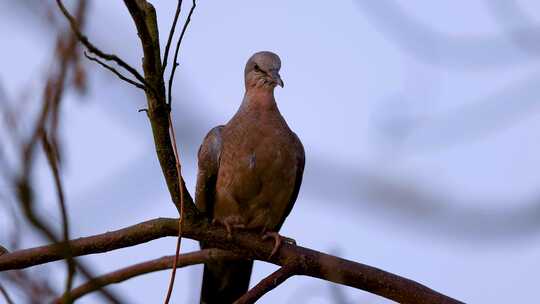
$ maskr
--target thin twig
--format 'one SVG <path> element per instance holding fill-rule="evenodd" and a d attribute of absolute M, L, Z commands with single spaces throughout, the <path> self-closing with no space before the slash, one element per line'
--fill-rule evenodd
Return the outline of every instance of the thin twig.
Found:
<path fill-rule="evenodd" d="M 298 264 L 294 263 L 286 264 L 262 280 L 245 294 L 233 303 L 236 304 L 249 304 L 254 303 L 265 294 L 272 290 L 282 283 L 290 277 L 294 275 L 298 268 Z"/>
<path fill-rule="evenodd" d="M 150 88 L 146 82 L 144 78 L 138 71 L 116 55 L 112 54 L 105 53 L 92 44 L 86 36 L 82 33 L 78 27 L 77 21 L 70 14 L 67 10 L 63 4 L 61 0 L 56 0 L 57 4 L 64 15 L 68 20 L 70 24 L 71 28 L 83 45 L 92 53 L 108 61 L 113 61 L 131 73 L 133 76 L 147 87 Z"/>
<path fill-rule="evenodd" d="M 137 82 L 126 77 L 114 68 L 108 65 L 104 62 L 95 57 L 93 57 L 84 52 L 84 56 L 88 59 L 97 63 L 110 71 L 120 78 L 120 79 L 129 83 L 142 90 L 146 91 L 146 87 L 144 85 Z"/>
<path fill-rule="evenodd" d="M 185 206 L 184 201 L 184 184 L 182 183 L 181 166 L 180 161 L 175 135 L 174 127 L 172 122 L 172 118 L 170 112 L 169 113 L 168 118 L 169 116 L 170 135 L 172 142 L 174 154 L 176 162 L 177 177 L 179 182 L 180 202 L 180 212 L 178 224 L 178 235 L 176 247 L 176 251 L 169 284 L 167 294 L 164 303 L 168 304 L 173 290 L 176 272 L 176 266 L 178 261 L 178 257 L 180 253 L 181 242 L 182 236 L 182 226 L 184 215 Z"/>
<path fill-rule="evenodd" d="M 180 14 L 181 12 L 182 0 L 178 0 L 177 2 L 177 6 L 173 22 L 171 26 L 168 39 L 165 50 L 162 69 L 162 77 L 163 77 L 167 64 L 169 52 L 172 41 L 176 27 L 177 22 Z"/>
<path fill-rule="evenodd" d="M 76 300 L 105 286 L 122 282 L 132 278 L 153 272 L 169 269 L 173 267 L 176 256 L 167 256 L 129 266 L 94 278 L 77 287 L 70 292 L 73 299 Z M 215 260 L 224 260 L 235 259 L 240 256 L 231 252 L 213 248 L 215 249 L 205 249 L 198 251 L 180 255 L 176 264 L 177 268 L 204 263 Z M 63 303 L 61 298 L 57 298 L 53 303 Z"/>
<path fill-rule="evenodd" d="M 191 8 L 185 22 L 180 36 L 177 42 L 173 64 L 172 70 L 170 76 L 168 84 L 168 104 L 171 105 L 172 103 L 172 85 L 176 69 L 179 64 L 178 61 L 178 56 L 181 43 L 186 32 L 188 26 L 191 20 L 191 17 L 196 7 L 196 0 L 193 0 Z"/>

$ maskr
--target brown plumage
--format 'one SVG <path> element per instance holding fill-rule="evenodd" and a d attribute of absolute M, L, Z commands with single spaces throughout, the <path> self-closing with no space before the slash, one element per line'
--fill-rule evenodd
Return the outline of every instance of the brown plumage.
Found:
<path fill-rule="evenodd" d="M 277 54 L 269 52 L 258 52 L 248 60 L 244 73 L 246 90 L 242 104 L 236 114 L 226 125 L 213 128 L 205 138 L 199 150 L 199 168 L 196 191 L 196 206 L 209 217 L 227 226 L 231 229 L 240 227 L 265 232 L 278 232 L 290 211 L 299 193 L 304 167 L 304 149 L 296 134 L 291 131 L 278 109 L 274 96 L 274 89 L 277 85 L 284 86 L 279 74 L 281 63 Z M 249 283 L 253 261 L 240 260 L 232 262 L 206 263 L 204 271 L 200 303 L 231 303 L 247 291 Z M 210 247 L 210 244 L 201 244 L 202 247 Z"/>

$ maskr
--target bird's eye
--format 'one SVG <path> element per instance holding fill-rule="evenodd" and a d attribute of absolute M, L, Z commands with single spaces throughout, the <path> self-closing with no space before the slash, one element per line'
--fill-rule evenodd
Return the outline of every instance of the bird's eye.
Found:
<path fill-rule="evenodd" d="M 255 71 L 261 71 L 260 67 L 259 67 L 256 63 L 254 67 Z"/>

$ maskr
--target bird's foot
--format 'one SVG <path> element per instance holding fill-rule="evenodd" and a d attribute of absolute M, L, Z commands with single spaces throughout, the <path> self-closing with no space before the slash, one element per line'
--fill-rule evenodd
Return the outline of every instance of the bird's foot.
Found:
<path fill-rule="evenodd" d="M 233 216 L 228 216 L 230 217 L 226 217 L 223 219 L 219 219 L 215 218 L 212 220 L 212 224 L 216 224 L 224 226 L 227 231 L 227 237 L 229 240 L 233 238 L 232 237 L 234 229 L 243 229 L 245 228 L 245 224 L 243 223 L 239 217 Z"/>
<path fill-rule="evenodd" d="M 283 236 L 276 232 L 265 232 L 262 237 L 263 240 L 266 240 L 270 238 L 274 239 L 274 246 L 270 255 L 269 258 L 272 258 L 277 252 L 281 246 L 283 242 L 296 245 L 296 241 L 294 239 Z"/>

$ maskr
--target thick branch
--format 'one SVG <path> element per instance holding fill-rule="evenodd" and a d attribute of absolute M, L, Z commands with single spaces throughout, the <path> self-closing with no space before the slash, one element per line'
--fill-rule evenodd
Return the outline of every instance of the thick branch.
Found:
<path fill-rule="evenodd" d="M 114 271 L 98 277 L 79 286 L 71 291 L 70 295 L 73 300 L 76 300 L 87 294 L 95 291 L 105 286 L 112 284 L 119 283 L 140 275 L 172 268 L 175 256 L 166 256 L 156 259 L 140 263 Z M 239 256 L 231 252 L 218 249 L 205 249 L 195 252 L 179 255 L 177 264 L 177 268 L 203 263 L 216 260 L 224 260 L 238 258 Z M 63 303 L 61 297 L 53 302 L 56 303 Z"/>
<path fill-rule="evenodd" d="M 143 65 L 146 81 L 156 90 L 156 94 L 147 94 L 148 114 L 151 124 L 157 155 L 173 202 L 180 213 L 180 189 L 175 157 L 173 148 L 169 134 L 169 117 L 170 107 L 166 104 L 165 92 L 160 55 L 159 35 L 155 10 L 151 4 L 143 0 L 123 0 L 130 13 L 138 31 L 144 55 Z M 185 201 L 186 212 L 185 216 L 188 217 L 198 213 L 191 197 L 187 191 L 185 191 L 184 201 Z"/>
<path fill-rule="evenodd" d="M 122 229 L 93 236 L 76 239 L 71 241 L 70 244 L 73 256 L 79 256 L 105 252 L 136 245 L 167 236 L 173 236 L 176 232 L 176 220 L 172 219 L 163 219 L 159 218 L 145 222 Z M 65 255 L 63 248 L 60 244 L 54 244 L 17 251 L 0 256 L 0 271 L 12 269 L 20 269 L 42 264 L 63 259 Z"/>
<path fill-rule="evenodd" d="M 268 259 L 273 248 L 273 241 L 263 241 L 259 234 L 238 230 L 230 241 L 227 237 L 227 231 L 222 227 L 208 224 L 204 221 L 197 221 L 187 218 L 183 228 L 183 235 L 189 238 L 214 244 L 218 248 L 234 251 L 242 256 L 266 261 L 279 265 L 286 265 L 292 262 L 298 263 L 299 267 L 298 274 L 310 276 L 361 289 L 401 303 L 462 303 L 416 282 L 373 267 L 344 259 L 292 244 L 284 243 L 279 250 L 272 258 Z M 74 256 L 78 256 L 103 252 L 135 245 L 166 236 L 176 236 L 178 219 L 159 218 L 119 230 L 98 235 L 79 239 L 70 242 Z M 0 256 L 0 270 L 17 269 L 63 259 L 61 248 L 57 245 L 50 245 L 14 252 Z"/>

